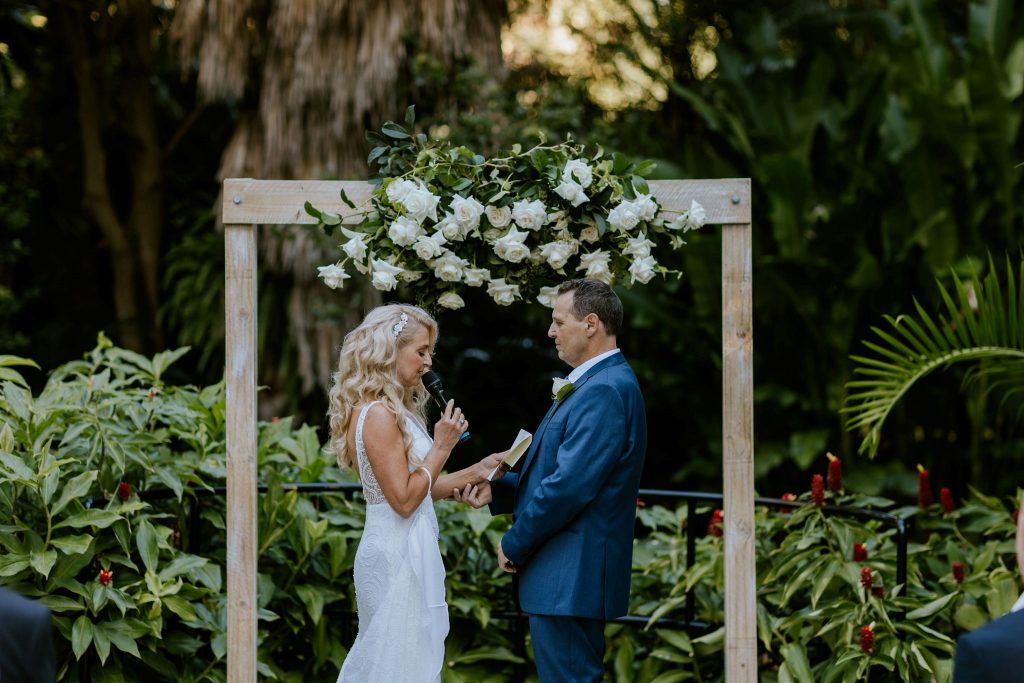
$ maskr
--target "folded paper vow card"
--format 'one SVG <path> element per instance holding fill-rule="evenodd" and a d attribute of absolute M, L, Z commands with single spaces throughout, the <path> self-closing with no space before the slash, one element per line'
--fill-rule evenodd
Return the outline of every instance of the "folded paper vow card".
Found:
<path fill-rule="evenodd" d="M 522 429 L 521 428 L 511 447 L 497 467 L 492 470 L 487 477 L 487 481 L 493 481 L 500 470 L 509 471 L 514 468 L 520 459 L 526 452 L 532 441 L 532 434 Z"/>

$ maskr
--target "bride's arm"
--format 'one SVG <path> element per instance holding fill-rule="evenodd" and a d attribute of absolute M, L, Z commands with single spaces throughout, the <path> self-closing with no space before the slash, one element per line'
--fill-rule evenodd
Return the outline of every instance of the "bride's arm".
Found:
<path fill-rule="evenodd" d="M 478 462 L 455 472 L 443 474 L 436 479 L 431 493 L 434 500 L 453 498 L 453 492 L 457 489 L 462 490 L 468 486 L 478 484 L 486 479 L 487 475 L 499 464 L 508 451 L 490 454 Z"/>
<path fill-rule="evenodd" d="M 423 465 L 431 473 L 429 478 L 422 467 L 409 472 L 405 446 L 403 438 L 394 416 L 385 406 L 378 404 L 369 409 L 363 429 L 363 441 L 370 466 L 385 498 L 394 511 L 402 517 L 408 517 L 420 504 L 427 492 L 428 483 L 431 479 L 436 482 L 463 430 L 459 423 L 462 411 L 449 402 L 442 417 L 435 426 L 433 445 L 424 458 Z"/>

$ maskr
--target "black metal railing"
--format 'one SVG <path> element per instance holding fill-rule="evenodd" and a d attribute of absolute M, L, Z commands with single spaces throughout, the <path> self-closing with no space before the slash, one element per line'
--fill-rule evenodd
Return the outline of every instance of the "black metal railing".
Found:
<path fill-rule="evenodd" d="M 686 566 L 689 570 L 696 562 L 696 542 L 699 527 L 692 521 L 698 517 L 697 508 L 701 503 L 721 506 L 724 494 L 660 489 L 640 489 L 639 498 L 646 500 L 666 500 L 686 503 L 687 508 L 686 541 Z M 821 509 L 824 514 L 864 520 L 876 520 L 896 529 L 896 586 L 905 585 L 907 572 L 908 528 L 907 520 L 896 515 L 874 510 L 825 505 Z M 695 592 L 689 590 L 684 608 L 684 619 L 659 618 L 652 623 L 648 616 L 628 615 L 609 620 L 614 623 L 645 627 L 649 625 L 659 628 L 693 631 L 707 631 L 712 625 L 695 619 Z M 297 491 L 304 494 L 339 493 L 348 496 L 362 491 L 359 483 L 319 483 L 288 483 L 280 485 L 286 491 Z M 194 488 L 192 493 L 196 494 L 195 506 L 191 511 L 189 547 L 191 552 L 197 552 L 199 511 L 200 499 L 204 497 L 226 495 L 226 487 Z M 517 654 L 526 661 L 526 614 L 520 611 L 493 613 L 494 618 L 514 621 Z M 809 503 L 765 497 L 754 497 L 754 505 L 796 509 Z M 162 499 L 174 497 L 174 491 L 159 490 L 141 494 L 144 499 Z M 349 623 L 342 637 L 355 638 Z M 262 484 L 257 487 L 260 493 L 266 493 L 269 486 Z M 895 617 L 899 620 L 903 614 L 897 613 Z"/>

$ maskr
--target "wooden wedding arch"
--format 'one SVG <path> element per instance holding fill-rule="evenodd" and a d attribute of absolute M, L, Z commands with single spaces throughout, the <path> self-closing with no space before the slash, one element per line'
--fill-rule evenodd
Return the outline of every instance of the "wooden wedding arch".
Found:
<path fill-rule="evenodd" d="M 303 211 L 305 202 L 344 215 L 349 211 L 339 198 L 342 188 L 357 206 L 368 202 L 372 185 L 363 181 L 294 181 L 227 179 L 223 185 L 222 217 L 225 229 L 226 391 L 227 444 L 227 571 L 228 627 L 227 668 L 229 683 L 254 683 L 257 679 L 257 319 L 256 300 L 257 226 L 265 224 L 312 224 L 317 222 Z M 722 225 L 723 490 L 725 561 L 725 673 L 729 683 L 754 683 L 756 679 L 756 594 L 754 536 L 751 200 L 749 179 L 651 181 L 653 194 L 666 210 L 685 211 L 694 199 L 704 206 L 708 224 Z"/>

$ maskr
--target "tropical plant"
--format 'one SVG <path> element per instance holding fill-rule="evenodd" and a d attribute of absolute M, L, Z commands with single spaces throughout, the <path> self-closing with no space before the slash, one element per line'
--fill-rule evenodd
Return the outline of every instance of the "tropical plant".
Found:
<path fill-rule="evenodd" d="M 963 630 L 971 630 L 1005 613 L 1017 598 L 1020 577 L 1014 565 L 1015 499 L 1003 501 L 973 491 L 959 504 L 947 490 L 924 506 L 898 505 L 890 500 L 847 491 L 830 466 L 830 477 L 813 476 L 811 490 L 798 496 L 785 495 L 778 505 L 761 505 L 756 512 L 759 681 L 885 681 L 950 680 L 955 637 Z M 686 631 L 659 629 L 630 636 L 628 644 L 636 660 L 619 681 L 723 681 L 723 598 L 725 549 L 721 511 L 699 506 L 697 517 L 652 505 L 639 508 L 638 520 L 646 530 L 635 544 L 632 613 L 649 616 L 648 629 L 660 618 L 690 619 L 689 602 L 697 627 Z M 909 536 L 906 583 L 897 584 L 897 518 L 915 527 Z M 694 557 L 688 557 L 686 536 L 691 525 L 698 527 Z M 890 522 L 868 516 L 881 510 L 892 516 Z M 608 628 L 609 643 L 622 638 L 621 631 Z"/>
<path fill-rule="evenodd" d="M 225 502 L 222 487 L 225 476 L 224 385 L 199 388 L 167 384 L 168 369 L 187 349 L 146 357 L 115 347 L 104 337 L 87 358 L 59 367 L 36 397 L 16 368 L 36 365 L 28 359 L 0 355 L 0 581 L 50 607 L 56 626 L 60 681 L 221 681 L 225 680 L 226 612 Z M 364 512 L 363 501 L 335 491 L 306 496 L 292 485 L 315 482 L 356 486 L 323 452 L 315 429 L 283 419 L 259 423 L 258 458 L 264 493 L 259 502 L 259 668 L 261 675 L 291 681 L 333 681 L 354 634 L 355 599 L 350 576 Z M 508 521 L 452 504 L 439 506 L 453 617 L 448 657 L 451 680 L 482 681 L 506 662 L 519 662 L 505 629 L 480 629 L 511 608 L 508 575 L 498 570 L 492 549 Z"/>
<path fill-rule="evenodd" d="M 40 394 L 33 396 L 16 368 L 32 367 L 28 360 L 0 356 L 0 582 L 48 604 L 55 617 L 61 681 L 224 681 L 226 637 L 224 460 L 224 387 L 171 386 L 165 378 L 181 350 L 145 358 L 103 340 L 86 358 L 56 369 Z M 846 492 L 833 459 L 827 481 L 821 477 L 785 511 L 763 505 L 757 512 L 759 680 L 926 680 L 948 681 L 952 643 L 959 630 L 974 628 L 1005 611 L 1016 595 L 1012 506 L 972 490 L 959 504 L 948 490 L 931 501 L 928 476 L 920 472 L 921 506 L 898 506 L 887 500 Z M 259 423 L 258 475 L 266 491 L 259 499 L 259 669 L 263 677 L 286 681 L 333 681 L 355 632 L 355 598 L 350 577 L 365 510 L 355 483 L 324 455 L 315 429 L 283 419 Z M 648 619 L 648 628 L 618 623 L 607 626 L 606 667 L 618 682 L 722 680 L 724 543 L 720 511 L 698 507 L 697 514 L 640 501 L 630 614 Z M 522 681 L 530 665 L 522 622 L 513 615 L 510 576 L 497 568 L 494 548 L 509 520 L 453 503 L 437 504 L 451 620 L 443 681 Z M 834 506 L 886 511 L 914 523 L 905 584 L 896 585 L 896 540 L 892 526 L 841 515 Z M 674 629 L 656 619 L 687 620 L 689 602 L 702 629 Z M 699 529 L 693 556 L 687 555 L 687 530 Z M 295 485 L 329 483 L 312 494 Z"/>
<path fill-rule="evenodd" d="M 878 450 L 882 427 L 896 404 L 914 384 L 934 371 L 965 362 L 975 363 L 976 367 L 964 377 L 967 384 L 982 385 L 984 391 L 994 394 L 1017 422 L 1024 416 L 1024 261 L 1015 280 L 1011 262 L 1007 257 L 1005 293 L 993 261 L 989 261 L 989 272 L 982 281 L 976 272 L 966 282 L 953 273 L 953 293 L 939 282 L 939 288 L 946 311 L 936 319 L 915 301 L 916 315 L 886 316 L 887 329 L 872 327 L 879 340 L 863 342 L 875 355 L 853 357 L 857 364 L 855 374 L 865 378 L 848 383 L 850 391 L 844 411 L 850 415 L 848 425 L 851 430 L 861 430 L 863 437 L 860 449 L 874 455 Z"/>
<path fill-rule="evenodd" d="M 388 121 L 380 131 L 366 136 L 375 144 L 368 161 L 379 163 L 382 181 L 371 193 L 371 208 L 359 210 L 342 191 L 342 198 L 356 213 L 345 217 L 306 205 L 306 209 L 329 235 L 348 218 L 355 228 L 340 227 L 347 240 L 342 246 L 343 262 L 319 268 L 321 276 L 330 287 L 341 287 L 350 276 L 344 267 L 349 261 L 358 272 L 371 275 L 374 288 L 390 292 L 401 282 L 421 281 L 415 289 L 418 297 L 433 307 L 459 309 L 466 305 L 459 292 L 463 287 L 487 287 L 487 292 L 498 305 L 534 299 L 553 307 L 555 285 L 576 273 L 607 282 L 649 282 L 656 274 L 669 272 L 654 259 L 655 239 L 663 249 L 684 245 L 680 234 L 704 224 L 704 209 L 697 203 L 668 221 L 644 179 L 655 167 L 651 162 L 634 163 L 620 154 L 607 155 L 600 149 L 588 156 L 583 146 L 570 140 L 554 144 L 540 143 L 525 151 L 519 144 L 488 160 L 463 146 L 430 140 L 424 133 L 414 133 L 414 107 L 408 107 L 404 126 Z"/>

